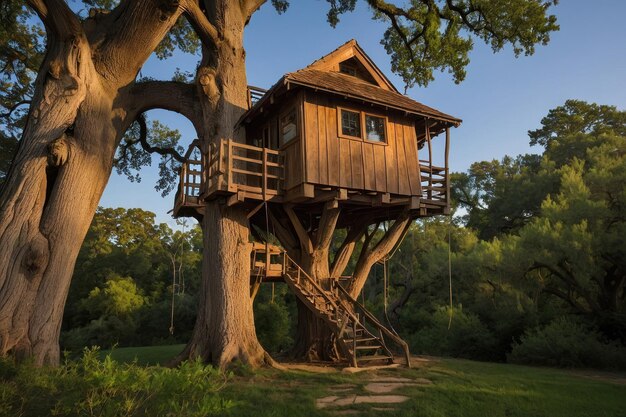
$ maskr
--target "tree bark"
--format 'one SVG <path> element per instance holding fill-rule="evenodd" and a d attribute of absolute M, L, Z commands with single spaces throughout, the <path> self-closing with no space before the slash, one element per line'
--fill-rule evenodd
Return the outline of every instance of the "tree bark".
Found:
<path fill-rule="evenodd" d="M 92 36 L 105 30 L 89 20 L 83 23 L 90 31 L 85 31 L 81 23 L 62 0 L 34 1 L 28 3 L 43 20 L 48 32 L 47 54 L 37 79 L 35 92 L 19 149 L 0 196 L 0 356 L 13 355 L 17 358 L 31 357 L 36 365 L 57 364 L 60 356 L 58 341 L 63 311 L 76 258 L 112 169 L 113 157 L 119 140 L 131 121 L 126 119 L 125 103 L 117 91 L 133 81 L 141 62 L 145 61 L 178 17 L 176 10 L 164 11 L 151 0 L 138 1 L 124 7 L 134 12 L 142 11 L 131 19 L 119 19 L 117 24 L 127 24 L 131 20 L 146 32 L 125 58 L 119 48 L 114 62 L 103 62 L 98 59 L 119 33 L 110 24 L 95 48 L 91 43 Z M 125 33 L 131 41 L 140 35 L 135 29 L 134 34 Z"/>
<path fill-rule="evenodd" d="M 258 341 L 256 335 L 250 291 L 250 259 L 249 226 L 245 210 L 237 206 L 229 207 L 223 201 L 217 200 L 207 204 L 203 221 L 204 242 L 202 280 L 199 301 L 199 310 L 191 340 L 176 361 L 198 357 L 223 369 L 235 360 L 254 366 L 274 363 Z M 243 46 L 243 35 L 246 19 L 238 2 L 220 0 L 206 8 L 209 22 L 222 36 L 223 41 L 217 43 L 214 50 L 205 50 L 202 65 L 198 72 L 198 86 L 201 93 L 204 116 L 202 143 L 206 150 L 211 141 L 216 142 L 222 139 L 231 139 L 237 142 L 244 142 L 243 129 L 235 130 L 236 123 L 247 108 L 247 86 L 245 68 L 245 52 Z"/>

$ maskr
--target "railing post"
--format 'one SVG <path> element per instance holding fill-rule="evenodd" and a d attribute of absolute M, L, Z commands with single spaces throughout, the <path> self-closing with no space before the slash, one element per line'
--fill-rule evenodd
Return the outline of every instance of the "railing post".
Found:
<path fill-rule="evenodd" d="M 446 192 L 445 199 L 447 205 L 449 206 L 450 198 L 450 192 L 449 169 L 449 161 L 450 139 L 450 129 L 448 126 L 446 129 L 445 156 L 445 188 Z"/>
<path fill-rule="evenodd" d="M 428 200 L 432 200 L 432 192 L 433 182 L 432 173 L 433 169 L 432 158 L 432 147 L 429 122 L 427 120 L 425 123 L 425 133 L 428 146 L 428 150 L 429 158 L 428 156 L 429 168 L 429 179 L 428 183 L 427 194 Z"/>
<path fill-rule="evenodd" d="M 229 138 L 227 144 L 227 170 L 226 174 L 227 180 L 227 187 L 228 191 L 234 191 L 232 190 L 231 189 L 231 185 L 234 189 L 232 167 L 233 162 L 232 153 L 233 147 L 232 143 L 232 139 Z"/>
<path fill-rule="evenodd" d="M 357 322 L 353 320 L 353 354 L 354 358 L 353 360 L 356 367 L 357 350 L 356 348 L 357 342 L 357 336 L 356 332 L 357 326 Z M 357 319 L 358 321 L 358 315 L 355 315 Z"/>
<path fill-rule="evenodd" d="M 262 193 L 263 201 L 267 201 L 267 148 L 263 147 L 262 154 Z"/>

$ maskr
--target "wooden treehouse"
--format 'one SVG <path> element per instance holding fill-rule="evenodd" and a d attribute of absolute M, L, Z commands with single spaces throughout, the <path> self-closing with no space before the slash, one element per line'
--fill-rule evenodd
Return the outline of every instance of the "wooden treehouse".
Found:
<path fill-rule="evenodd" d="M 290 211 L 307 220 L 309 230 L 314 227 L 328 201 L 341 208 L 342 215 L 336 227 L 348 227 L 350 223 L 365 216 L 373 223 L 394 218 L 401 212 L 409 210 L 412 219 L 449 213 L 450 193 L 448 158 L 450 143 L 450 128 L 458 126 L 461 120 L 415 101 L 401 94 L 353 40 L 302 69 L 285 75 L 268 91 L 249 87 L 249 108 L 238 122 L 238 127 L 245 130 L 246 144 L 225 140 L 207 145 L 204 153 L 199 153 L 199 144 L 193 144 L 182 170 L 173 216 L 192 216 L 200 220 L 205 202 L 218 199 L 228 205 L 242 205 L 248 209 L 251 225 L 264 230 L 267 226 L 267 214 L 261 208 L 266 207 L 290 207 Z M 285 281 L 301 301 L 331 328 L 345 357 L 355 366 L 370 360 L 394 360 L 388 342 L 398 344 L 408 356 L 405 343 L 377 320 L 345 291 L 339 280 L 327 280 L 323 287 L 300 268 L 283 249 L 262 242 L 263 237 L 256 233 L 257 242 L 252 253 L 251 272 L 252 294 L 260 282 Z M 435 136 L 444 136 L 435 144 Z"/>

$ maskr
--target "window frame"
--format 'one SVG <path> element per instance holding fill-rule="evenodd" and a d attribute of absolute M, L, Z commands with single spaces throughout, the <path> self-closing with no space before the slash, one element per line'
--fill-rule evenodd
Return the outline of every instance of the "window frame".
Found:
<path fill-rule="evenodd" d="M 278 145 L 279 149 L 280 149 L 291 144 L 295 141 L 299 139 L 300 134 L 299 129 L 300 123 L 298 113 L 296 106 L 291 106 L 287 111 L 281 112 L 279 117 L 278 124 Z M 293 112 L 295 124 L 295 135 L 287 141 L 284 141 L 283 136 L 283 127 L 284 129 L 283 119 L 291 115 Z"/>
<path fill-rule="evenodd" d="M 367 111 L 359 110 L 348 107 L 337 106 L 338 137 L 353 140 L 357 140 L 368 143 L 384 146 L 388 145 L 388 117 L 384 115 Z M 342 115 L 341 111 L 345 111 L 358 114 L 360 124 L 361 136 L 357 136 L 347 135 L 343 133 Z M 366 120 L 366 116 L 369 116 L 383 119 L 384 125 L 384 140 L 378 141 L 367 139 Z"/>
<path fill-rule="evenodd" d="M 362 136 L 363 132 L 363 117 L 360 111 L 341 107 L 337 107 L 338 113 L 338 133 L 340 137 L 361 140 L 363 140 Z M 342 112 L 344 111 L 356 114 L 358 117 L 359 123 L 359 127 L 361 136 L 356 136 L 345 134 L 343 132 L 343 119 Z"/>

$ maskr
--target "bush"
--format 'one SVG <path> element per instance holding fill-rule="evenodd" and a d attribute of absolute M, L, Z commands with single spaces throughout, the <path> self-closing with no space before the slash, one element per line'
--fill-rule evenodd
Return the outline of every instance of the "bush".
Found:
<path fill-rule="evenodd" d="M 0 359 L 0 416 L 43 416 L 47 415 L 108 417 L 127 416 L 196 416 L 221 415 L 233 405 L 219 397 L 218 392 L 227 380 L 227 376 L 212 368 L 197 361 L 184 363 L 177 369 L 158 367 L 142 367 L 135 364 L 119 364 L 108 356 L 103 360 L 98 360 L 98 350 L 86 350 L 80 361 L 70 361 L 57 368 L 37 368 L 27 365 L 16 366 Z"/>
<path fill-rule="evenodd" d="M 564 367 L 582 367 L 626 369 L 626 348 L 615 343 L 610 343 L 603 340 L 599 332 L 568 317 L 561 317 L 542 327 L 529 330 L 521 338 L 519 343 L 515 342 L 511 352 L 508 356 L 509 361 L 515 363 Z"/>
<path fill-rule="evenodd" d="M 451 324 L 450 320 L 450 308 L 440 307 L 431 316 L 426 326 L 409 336 L 408 340 L 412 351 L 416 353 L 457 357 L 482 360 L 492 359 L 498 355 L 496 338 L 480 320 L 476 315 L 463 311 L 461 307 L 453 309 Z"/>

